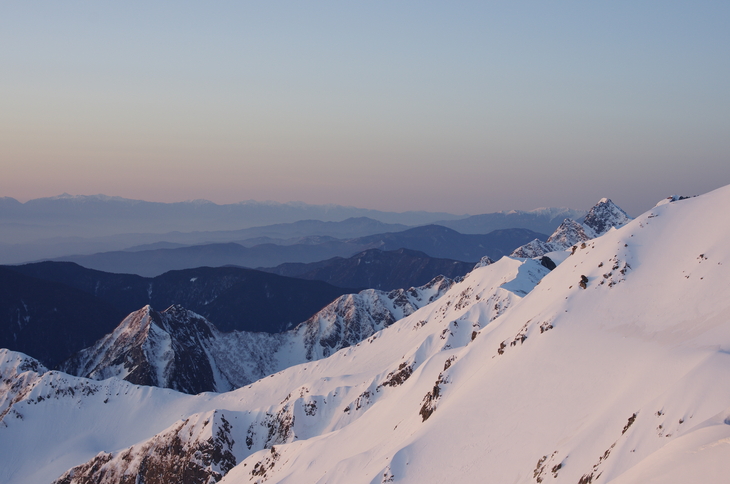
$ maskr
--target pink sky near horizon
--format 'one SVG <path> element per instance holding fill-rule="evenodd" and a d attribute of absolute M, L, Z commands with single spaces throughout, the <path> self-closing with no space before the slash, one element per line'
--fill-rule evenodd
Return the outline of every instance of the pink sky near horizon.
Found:
<path fill-rule="evenodd" d="M 68 193 L 107 195 L 166 202 L 204 198 L 220 204 L 251 199 L 345 205 L 389 211 L 424 210 L 471 214 L 546 206 L 588 207 L 607 196 L 634 216 L 670 194 L 696 195 L 730 183 L 730 30 L 730 7 L 723 4 L 670 2 L 652 3 L 486 5 L 481 3 L 373 2 L 365 5 L 272 3 L 264 5 L 172 3 L 108 5 L 73 2 L 62 4 L 4 6 L 0 21 L 0 91 L 0 195 L 25 200 Z"/>

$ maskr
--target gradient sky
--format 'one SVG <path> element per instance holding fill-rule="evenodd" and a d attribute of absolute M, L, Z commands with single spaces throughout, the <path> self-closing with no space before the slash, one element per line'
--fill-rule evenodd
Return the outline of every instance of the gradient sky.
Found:
<path fill-rule="evenodd" d="M 224 204 L 248 199 L 340 204 L 394 211 L 425 210 L 472 214 L 544 206 L 587 208 L 606 195 L 635 216 L 669 194 L 693 195 L 730 184 L 730 2 L 404 2 L 2 2 L 0 15 L 0 196 L 28 199 L 61 194 L 103 194 L 158 201 L 175 201 L 203 198 Z"/>

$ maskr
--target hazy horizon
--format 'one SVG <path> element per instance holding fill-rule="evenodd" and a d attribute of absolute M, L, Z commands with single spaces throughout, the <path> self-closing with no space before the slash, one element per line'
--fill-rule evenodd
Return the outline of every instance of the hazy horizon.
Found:
<path fill-rule="evenodd" d="M 0 18 L 0 86 L 5 94 L 0 97 L 0 195 L 25 200 L 68 193 L 106 195 L 160 202 L 206 199 L 222 205 L 252 199 L 341 205 L 396 212 L 422 211 L 474 214 L 551 207 L 586 209 L 607 196 L 634 217 L 668 195 L 697 195 L 730 183 L 730 15 L 730 5 L 707 2 L 513 4 L 378 2 L 357 5 L 332 2 L 204 5 L 186 2 L 104 4 L 75 2 L 59 4 L 15 4 L 2 6 Z"/>

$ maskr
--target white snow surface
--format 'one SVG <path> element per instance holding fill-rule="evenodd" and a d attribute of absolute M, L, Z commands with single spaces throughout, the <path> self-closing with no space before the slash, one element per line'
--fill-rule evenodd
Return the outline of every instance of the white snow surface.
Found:
<path fill-rule="evenodd" d="M 327 358 L 293 366 L 231 393 L 191 395 L 109 379 L 99 382 L 34 368 L 22 354 L 0 351 L 0 483 L 51 482 L 73 466 L 85 463 L 104 451 L 121 460 L 125 450 L 157 439 L 159 445 L 187 420 L 194 427 L 205 416 L 226 414 L 236 465 L 218 482 L 317 483 L 532 483 L 634 483 L 727 482 L 730 462 L 730 222 L 724 213 L 730 203 L 730 186 L 705 195 L 658 206 L 620 228 L 588 241 L 550 273 L 535 260 L 506 258 L 473 271 L 441 297 L 354 346 L 341 349 Z M 191 439 L 209 434 L 191 430 Z"/>

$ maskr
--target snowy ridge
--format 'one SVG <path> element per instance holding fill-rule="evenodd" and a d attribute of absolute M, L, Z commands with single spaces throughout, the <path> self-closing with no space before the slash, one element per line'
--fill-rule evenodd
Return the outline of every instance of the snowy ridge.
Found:
<path fill-rule="evenodd" d="M 568 249 L 575 245 L 602 235 L 612 228 L 619 228 L 631 220 L 626 213 L 609 199 L 603 197 L 585 216 L 582 224 L 567 217 L 563 222 L 545 242 L 536 239 L 516 249 L 510 256 L 514 257 L 529 258 L 540 257 L 550 253 Z"/>
<path fill-rule="evenodd" d="M 248 410 L 245 419 L 230 419 L 234 440 L 246 446 L 234 446 L 237 462 L 259 450 L 302 439 L 306 439 L 346 426 L 359 419 L 374 401 L 401 385 L 424 360 L 446 348 L 457 348 L 467 344 L 479 328 L 478 317 L 493 319 L 503 313 L 532 288 L 547 271 L 535 261 L 517 261 L 505 258 L 499 263 L 472 272 L 486 276 L 457 283 L 441 298 L 425 307 L 424 319 L 412 319 L 422 311 L 417 311 L 407 318 L 410 322 L 386 342 L 380 332 L 355 346 L 346 348 L 327 359 L 293 367 L 261 380 L 243 389 L 216 397 L 206 394 L 182 400 L 174 405 L 189 405 L 191 400 L 204 403 L 192 407 L 199 409 L 182 415 L 224 409 Z M 155 435 L 143 440 L 169 443 L 179 423 L 169 419 L 175 412 L 158 403 L 159 393 L 170 391 L 149 387 L 139 387 L 114 379 L 97 382 L 49 371 L 41 379 L 48 395 L 43 402 L 60 402 L 61 407 L 75 412 L 76 419 L 83 419 L 81 407 L 94 404 L 103 414 L 106 402 L 118 410 L 125 408 L 116 418 L 119 422 L 105 424 L 119 427 L 108 432 L 121 434 L 112 441 L 121 443 L 143 430 L 155 431 Z M 87 393 L 106 395 L 108 402 L 88 398 L 81 400 L 74 398 L 78 391 L 69 390 L 80 386 L 91 388 Z M 341 367 L 345 363 L 353 375 L 345 374 L 332 380 L 320 376 Z M 376 349 L 356 365 L 352 365 L 364 346 Z M 128 444 L 103 447 L 86 458 L 91 459 L 104 449 L 125 448 L 137 442 L 133 440 Z M 139 412 L 145 412 L 144 423 L 156 422 L 147 429 L 137 421 Z M 465 316 L 480 299 L 485 303 L 472 316 Z M 63 429 L 73 441 L 81 428 Z M 424 294 L 426 301 L 439 294 L 438 285 L 433 285 L 431 294 Z M 145 405 L 131 404 L 127 401 L 140 398 L 140 393 L 144 394 Z M 408 364 L 391 359 L 402 351 Z M 56 455 L 55 462 L 62 450 L 58 448 L 48 453 Z M 15 404 L 21 408 L 26 401 L 21 397 Z M 136 449 L 147 449 L 151 447 L 140 442 Z M 113 389 L 120 384 L 124 389 L 123 393 Z M 42 419 L 51 417 L 42 412 L 38 416 Z M 106 482 L 72 480 L 62 482 Z M 309 387 L 311 377 L 317 386 Z M 166 416 L 157 421 L 162 411 Z M 130 429 L 124 427 L 125 418 Z"/>
<path fill-rule="evenodd" d="M 62 364 L 60 369 L 67 373 L 99 380 L 114 377 L 138 384 L 163 387 L 193 394 L 205 391 L 230 391 L 293 365 L 326 357 L 340 349 L 356 344 L 443 295 L 454 282 L 440 275 L 422 287 L 390 291 L 366 290 L 359 293 L 341 296 L 304 323 L 284 333 L 273 334 L 236 331 L 224 334 L 201 316 L 180 306 L 173 306 L 161 312 L 154 311 L 149 305 L 131 314 L 112 332 L 90 347 L 81 351 Z"/>
<path fill-rule="evenodd" d="M 73 467 L 90 463 L 103 451 L 122 465 L 122 455 L 143 459 L 150 441 L 158 448 L 173 444 L 180 424 L 203 442 L 225 425 L 213 413 L 225 415 L 233 445 L 219 447 L 232 453 L 236 465 L 223 475 L 223 466 L 213 464 L 200 482 L 375 483 L 391 482 L 644 483 L 725 482 L 730 468 L 730 304 L 727 295 L 730 284 L 730 222 L 721 214 L 730 203 L 730 186 L 699 197 L 656 207 L 625 226 L 582 244 L 550 273 L 534 259 L 504 259 L 473 271 L 436 300 L 354 346 L 346 347 L 323 359 L 293 366 L 230 393 L 191 396 L 111 379 L 97 382 L 46 371 L 28 395 L 18 398 L 23 385 L 11 391 L 12 409 L 23 417 L 7 414 L 0 425 L 0 482 L 52 482 Z M 92 471 L 64 482 L 103 482 L 103 473 Z M 198 430 L 209 417 L 217 430 Z M 95 388 L 88 396 L 67 388 Z"/>
<path fill-rule="evenodd" d="M 8 413 L 12 411 L 12 406 L 18 401 L 23 399 L 33 388 L 37 382 L 37 374 L 43 374 L 49 370 L 36 360 L 24 354 L 10 351 L 6 349 L 0 349 L 0 423 Z"/>

